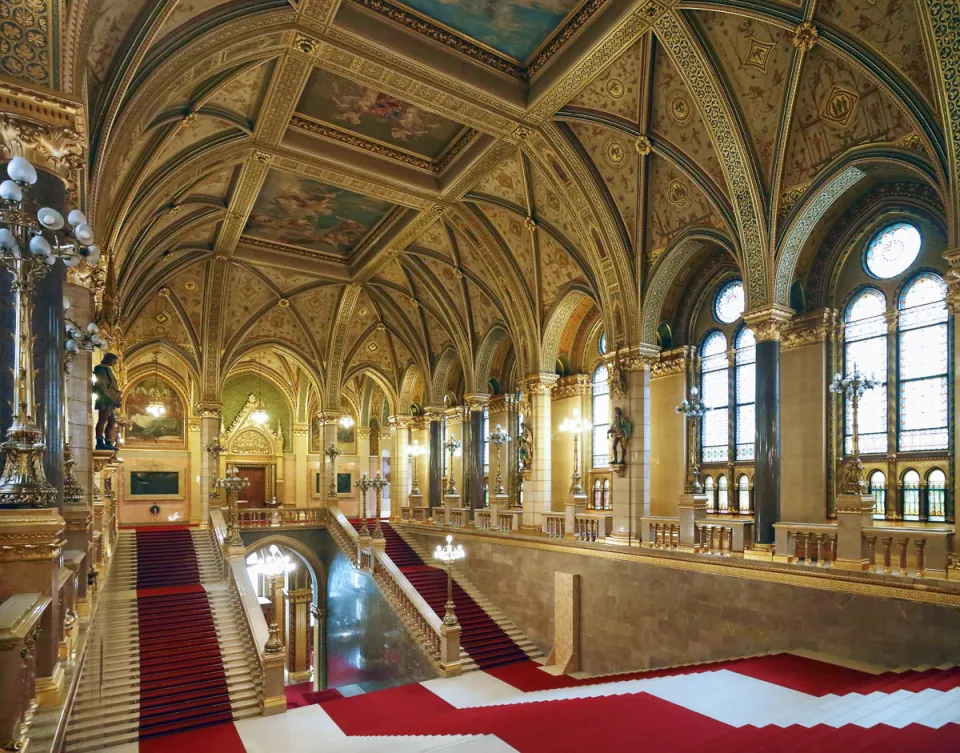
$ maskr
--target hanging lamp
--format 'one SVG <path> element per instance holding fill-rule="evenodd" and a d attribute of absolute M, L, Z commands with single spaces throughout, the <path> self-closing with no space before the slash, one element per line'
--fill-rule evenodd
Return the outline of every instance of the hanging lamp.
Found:
<path fill-rule="evenodd" d="M 150 401 L 146 408 L 146 412 L 155 418 L 158 418 L 164 415 L 166 411 L 166 406 L 162 399 L 162 395 L 159 386 L 159 377 L 158 354 L 155 354 L 154 386 L 150 391 Z"/>

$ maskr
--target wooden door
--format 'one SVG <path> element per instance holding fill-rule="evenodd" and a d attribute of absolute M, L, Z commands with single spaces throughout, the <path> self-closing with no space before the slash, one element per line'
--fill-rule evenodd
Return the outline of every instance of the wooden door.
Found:
<path fill-rule="evenodd" d="M 238 507 L 248 507 L 259 508 L 265 506 L 266 498 L 266 467 L 242 467 L 238 469 L 238 474 L 249 481 L 249 487 L 240 492 L 238 503 Z"/>

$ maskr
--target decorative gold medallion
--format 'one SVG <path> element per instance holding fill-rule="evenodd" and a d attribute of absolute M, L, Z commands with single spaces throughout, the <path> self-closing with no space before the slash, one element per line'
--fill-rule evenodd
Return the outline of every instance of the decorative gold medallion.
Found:
<path fill-rule="evenodd" d="M 619 79 L 611 78 L 606 83 L 606 90 L 609 95 L 617 99 L 621 98 L 625 92 L 625 86 Z"/>
<path fill-rule="evenodd" d="M 687 200 L 689 191 L 685 186 L 678 181 L 674 180 L 670 185 L 667 195 L 668 200 L 673 204 L 677 206 L 684 206 Z"/>
<path fill-rule="evenodd" d="M 370 352 L 376 352 L 379 348 L 378 344 L 375 342 L 372 342 L 368 343 L 367 348 Z"/>
<path fill-rule="evenodd" d="M 359 316 L 363 317 L 367 316 L 368 312 L 368 308 L 362 307 L 357 312 Z"/>
<path fill-rule="evenodd" d="M 164 324 L 168 322 L 169 318 L 166 313 L 160 312 L 154 317 L 158 324 Z"/>
<path fill-rule="evenodd" d="M 750 38 L 751 45 L 743 65 L 757 68 L 765 73 L 766 71 L 769 55 L 774 46 L 774 43 L 765 43 L 760 41 L 755 38 Z"/>
<path fill-rule="evenodd" d="M 824 119 L 838 124 L 845 127 L 852 117 L 859 99 L 859 95 L 853 91 L 834 85 L 823 107 L 821 115 Z"/>
<path fill-rule="evenodd" d="M 188 292 L 194 292 L 198 290 L 198 286 L 195 282 L 191 281 L 186 281 L 184 284 L 184 289 Z"/>
<path fill-rule="evenodd" d="M 619 140 L 613 140 L 608 143 L 605 150 L 608 161 L 615 165 L 618 165 L 623 162 L 626 154 L 624 145 Z"/>
<path fill-rule="evenodd" d="M 676 121 L 681 122 L 686 121 L 690 115 L 690 106 L 684 96 L 675 96 L 670 103 L 670 110 L 671 114 Z"/>
<path fill-rule="evenodd" d="M 284 298 L 280 298 L 277 304 L 279 308 L 287 308 L 290 306 L 290 302 L 288 299 Z"/>

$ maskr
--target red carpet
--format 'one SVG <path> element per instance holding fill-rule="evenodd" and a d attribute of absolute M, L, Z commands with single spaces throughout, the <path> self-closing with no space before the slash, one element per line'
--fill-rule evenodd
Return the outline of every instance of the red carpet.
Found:
<path fill-rule="evenodd" d="M 297 708 L 311 705 L 342 698 L 342 694 L 335 688 L 319 691 L 313 691 L 313 682 L 309 682 L 285 686 L 285 693 L 288 709 Z"/>
<path fill-rule="evenodd" d="M 199 569 L 191 535 L 185 527 L 163 530 L 137 531 L 137 591 L 140 668 L 140 740 L 231 721 L 233 717 L 218 637 L 206 592 L 200 583 Z M 204 749 L 208 741 L 227 732 L 196 734 L 197 750 Z M 212 749 L 231 751 L 231 747 L 221 747 L 218 742 Z"/>
<path fill-rule="evenodd" d="M 512 640 L 461 587 L 454 583 L 453 596 L 456 612 L 461 628 L 461 645 L 480 668 L 486 669 L 528 659 L 525 652 Z M 392 528 L 388 523 L 380 522 L 386 541 L 386 553 L 416 589 L 438 616 L 443 616 L 447 597 L 447 577 L 444 570 L 426 565 L 420 557 Z M 360 519 L 350 521 L 359 530 Z M 372 531 L 375 521 L 368 519 L 368 526 Z"/>

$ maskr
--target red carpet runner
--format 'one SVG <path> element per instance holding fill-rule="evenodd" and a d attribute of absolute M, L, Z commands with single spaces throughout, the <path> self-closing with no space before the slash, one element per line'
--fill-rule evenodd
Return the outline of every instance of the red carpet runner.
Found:
<path fill-rule="evenodd" d="M 139 735 L 141 739 L 232 721 L 231 704 L 216 630 L 206 591 L 200 583 L 199 567 L 190 532 L 185 528 L 156 531 L 137 530 L 137 588 L 140 670 L 140 710 Z"/>
<path fill-rule="evenodd" d="M 526 654 L 486 613 L 464 590 L 454 583 L 453 595 L 457 616 L 461 626 L 461 645 L 482 670 L 527 659 Z M 444 570 L 426 565 L 417 553 L 386 523 L 382 522 L 381 527 L 386 540 L 386 553 L 417 590 L 438 616 L 443 616 L 447 592 L 446 574 Z M 355 528 L 359 528 L 360 520 L 350 520 Z M 371 520 L 368 524 L 372 532 L 375 521 Z"/>

